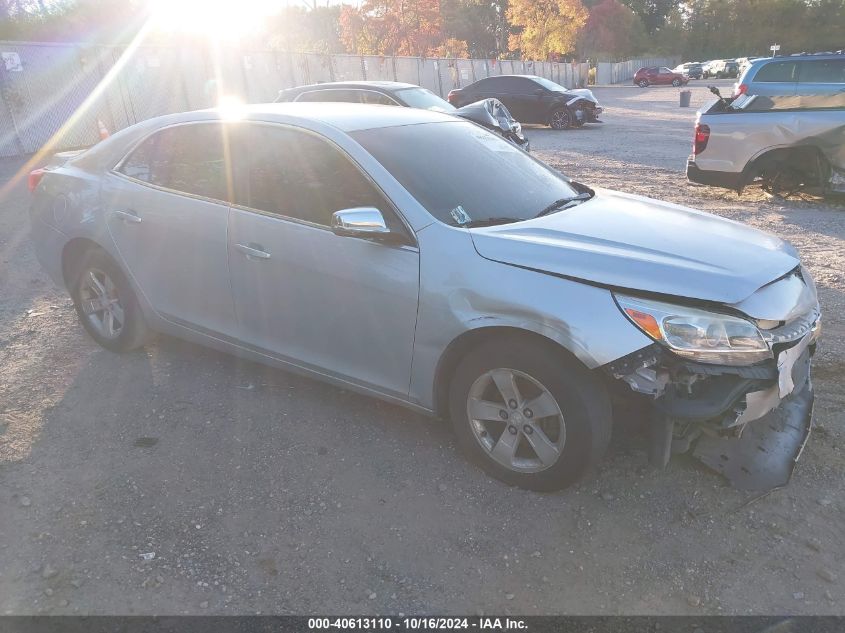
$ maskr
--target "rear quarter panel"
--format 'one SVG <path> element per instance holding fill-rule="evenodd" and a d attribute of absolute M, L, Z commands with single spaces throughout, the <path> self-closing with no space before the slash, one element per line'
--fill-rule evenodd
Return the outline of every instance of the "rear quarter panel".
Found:
<path fill-rule="evenodd" d="M 727 113 L 721 114 L 699 114 L 699 121 L 710 126 L 710 137 L 706 149 L 694 158 L 699 169 L 737 173 L 742 171 L 757 158 L 774 149 L 808 145 L 818 147 L 834 167 L 845 168 L 845 113 L 841 110 L 806 110 L 799 111 Z"/>

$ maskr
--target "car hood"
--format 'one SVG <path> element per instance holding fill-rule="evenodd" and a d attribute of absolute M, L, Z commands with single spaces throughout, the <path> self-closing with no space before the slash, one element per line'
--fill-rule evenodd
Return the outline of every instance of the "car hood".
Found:
<path fill-rule="evenodd" d="M 598 189 L 592 199 L 577 206 L 539 218 L 511 224 L 471 229 L 472 240 L 479 255 L 490 260 L 611 287 L 731 304 L 740 302 L 764 285 L 786 274 L 800 263 L 793 246 L 776 237 L 739 223 L 685 207 L 643 197 Z"/>
<path fill-rule="evenodd" d="M 587 89 L 568 89 L 565 91 L 557 91 L 557 93 L 569 99 L 577 97 L 583 98 L 596 104 L 598 104 L 598 102 L 591 90 Z"/>

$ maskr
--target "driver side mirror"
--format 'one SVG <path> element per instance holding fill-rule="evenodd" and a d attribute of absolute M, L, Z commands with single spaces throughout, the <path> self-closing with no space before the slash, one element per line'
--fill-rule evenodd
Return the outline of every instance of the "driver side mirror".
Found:
<path fill-rule="evenodd" d="M 332 214 L 331 229 L 336 235 L 343 236 L 385 240 L 391 236 L 391 232 L 387 225 L 383 215 L 379 210 L 373 207 L 357 207 L 337 211 Z"/>
<path fill-rule="evenodd" d="M 721 95 L 719 89 L 715 86 L 709 86 L 709 91 L 716 96 L 721 97 Z"/>

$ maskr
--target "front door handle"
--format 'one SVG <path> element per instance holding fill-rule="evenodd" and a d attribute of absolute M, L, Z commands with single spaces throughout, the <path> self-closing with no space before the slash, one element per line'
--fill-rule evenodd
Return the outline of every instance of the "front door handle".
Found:
<path fill-rule="evenodd" d="M 253 243 L 248 244 L 235 244 L 236 249 L 245 255 L 249 258 L 262 259 L 271 259 L 271 254 L 265 251 L 261 245 Z"/>
<path fill-rule="evenodd" d="M 128 210 L 118 210 L 111 212 L 114 217 L 127 223 L 132 223 L 136 224 L 141 223 L 142 219 L 134 211 Z"/>

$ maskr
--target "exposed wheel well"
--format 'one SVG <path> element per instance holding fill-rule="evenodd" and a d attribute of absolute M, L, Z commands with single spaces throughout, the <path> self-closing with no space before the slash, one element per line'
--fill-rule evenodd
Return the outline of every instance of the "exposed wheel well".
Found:
<path fill-rule="evenodd" d="M 513 327 L 495 326 L 470 330 L 462 334 L 450 343 L 439 360 L 435 376 L 434 393 L 435 412 L 439 417 L 444 418 L 448 417 L 449 388 L 453 380 L 456 369 L 462 358 L 473 349 L 493 338 L 499 337 L 516 338 L 541 342 L 549 347 L 552 352 L 579 361 L 575 355 L 554 340 L 537 333 Z"/>
<path fill-rule="evenodd" d="M 829 166 L 824 155 L 818 147 L 811 145 L 798 146 L 773 149 L 766 152 L 751 161 L 745 170 L 745 182 L 750 184 L 755 178 L 764 176 L 767 171 L 787 166 L 817 180 L 817 184 L 824 185 L 829 178 Z"/>
<path fill-rule="evenodd" d="M 66 288 L 70 288 L 70 283 L 74 276 L 76 270 L 76 266 L 80 263 L 83 255 L 93 249 L 104 250 L 101 246 L 92 240 L 85 238 L 74 238 L 65 245 L 62 252 L 62 273 Z"/>

